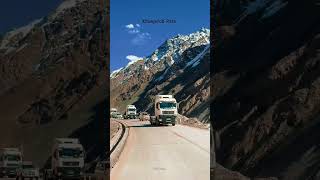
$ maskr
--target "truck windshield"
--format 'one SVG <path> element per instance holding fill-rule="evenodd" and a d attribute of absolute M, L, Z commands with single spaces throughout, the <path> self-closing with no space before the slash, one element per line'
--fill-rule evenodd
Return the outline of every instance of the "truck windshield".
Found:
<path fill-rule="evenodd" d="M 31 169 L 35 167 L 32 165 L 23 165 L 23 167 L 22 165 L 23 169 Z"/>
<path fill-rule="evenodd" d="M 78 148 L 62 148 L 64 149 L 60 149 L 59 152 L 59 156 L 65 158 L 65 157 L 68 158 L 73 157 L 71 158 L 75 158 L 82 157 L 83 156 L 83 152 Z"/>
<path fill-rule="evenodd" d="M 128 111 L 135 111 L 137 110 L 133 108 L 129 108 Z"/>
<path fill-rule="evenodd" d="M 20 161 L 21 159 L 20 155 L 16 155 L 10 154 L 11 155 L 6 155 L 5 158 L 6 160 L 11 161 Z"/>
<path fill-rule="evenodd" d="M 172 102 L 160 102 L 160 108 L 163 109 L 172 109 L 176 108 L 176 103 Z"/>

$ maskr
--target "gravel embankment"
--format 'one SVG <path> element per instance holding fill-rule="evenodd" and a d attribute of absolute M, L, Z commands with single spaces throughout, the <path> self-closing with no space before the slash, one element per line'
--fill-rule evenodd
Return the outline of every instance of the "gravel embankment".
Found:
<path fill-rule="evenodd" d="M 180 115 L 178 115 L 177 123 L 182 125 L 191 126 L 189 127 L 194 127 L 202 129 L 208 129 L 209 125 L 208 127 L 208 124 L 203 123 L 198 120 L 199 119 L 193 118 L 188 118 L 184 116 Z"/>
<path fill-rule="evenodd" d="M 110 141 L 117 132 L 120 128 L 120 126 L 118 122 L 114 121 L 110 121 Z"/>

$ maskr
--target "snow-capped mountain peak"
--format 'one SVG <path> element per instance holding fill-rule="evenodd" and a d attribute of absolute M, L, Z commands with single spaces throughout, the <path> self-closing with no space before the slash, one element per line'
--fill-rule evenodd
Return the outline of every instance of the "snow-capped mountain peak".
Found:
<path fill-rule="evenodd" d="M 28 35 L 35 26 L 41 24 L 41 27 L 45 25 L 51 23 L 46 21 L 44 25 L 43 22 L 45 18 L 40 18 L 24 26 L 17 29 L 15 29 L 6 33 L 0 42 L 0 50 L 4 50 L 3 49 L 7 50 L 7 52 L 11 51 L 15 49 L 17 49 L 20 47 L 13 47 L 17 45 L 11 42 L 13 42 L 17 41 L 15 37 L 18 36 L 18 39 L 22 39 Z M 50 20 L 48 21 L 53 21 L 54 19 L 58 17 L 62 17 L 64 12 L 69 9 L 73 8 L 88 0 L 64 0 L 56 9 L 54 13 L 52 15 L 48 16 Z"/>
<path fill-rule="evenodd" d="M 120 68 L 111 72 L 110 77 L 112 78 L 116 76 L 118 72 L 119 73 L 123 68 L 124 67 Z"/>
<path fill-rule="evenodd" d="M 55 17 L 59 14 L 66 10 L 67 9 L 69 9 L 76 6 L 77 4 L 88 0 L 64 0 L 59 6 L 56 10 L 54 15 L 53 13 L 53 17 Z"/>
<path fill-rule="evenodd" d="M 148 55 L 147 60 L 151 59 L 149 60 L 155 61 L 163 59 L 163 58 L 171 56 L 174 62 L 179 60 L 180 56 L 187 48 L 191 48 L 197 46 L 209 44 L 210 40 L 210 30 L 205 28 L 201 28 L 200 30 L 195 32 L 188 35 L 183 35 L 179 34 L 176 36 L 166 41 L 157 49 L 149 56 Z"/>
<path fill-rule="evenodd" d="M 193 33 L 187 35 L 183 35 L 179 34 L 176 36 L 167 40 L 158 48 L 150 55 L 143 59 L 144 63 L 145 64 L 143 69 L 146 70 L 163 60 L 169 60 L 168 65 L 169 66 L 170 66 L 177 62 L 181 59 L 181 56 L 185 50 L 195 47 L 210 44 L 210 30 L 205 28 L 201 28 L 201 29 Z M 137 62 L 130 62 L 127 66 L 123 68 L 118 71 L 111 73 L 110 77 L 113 78 L 117 77 L 117 75 L 121 72 L 126 70 L 130 66 L 134 65 Z"/>
<path fill-rule="evenodd" d="M 34 27 L 35 26 L 42 21 L 42 17 L 41 19 L 34 20 L 34 21 L 24 26 L 13 30 L 8 32 L 4 35 L 3 40 L 2 40 L 0 45 L 0 49 L 4 49 L 8 48 L 8 44 L 10 43 L 10 39 L 17 35 L 21 35 L 20 39 L 21 39 L 27 35 Z"/>

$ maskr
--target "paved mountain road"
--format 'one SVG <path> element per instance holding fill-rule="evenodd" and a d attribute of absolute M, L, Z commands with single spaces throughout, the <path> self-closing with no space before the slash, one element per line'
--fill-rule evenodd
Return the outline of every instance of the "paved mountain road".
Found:
<path fill-rule="evenodd" d="M 175 180 L 179 179 L 188 180 L 203 180 L 210 179 L 210 134 L 209 130 L 199 129 L 180 125 L 172 126 L 166 126 L 154 127 L 149 124 L 149 122 L 142 122 L 138 120 L 123 120 L 130 128 L 128 138 L 124 149 L 117 163 L 111 172 L 111 180 L 126 180 L 130 179 L 135 180 Z"/>

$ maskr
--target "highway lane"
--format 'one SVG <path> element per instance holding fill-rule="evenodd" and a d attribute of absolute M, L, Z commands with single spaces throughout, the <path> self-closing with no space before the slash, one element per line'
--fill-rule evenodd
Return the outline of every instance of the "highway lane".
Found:
<path fill-rule="evenodd" d="M 143 122 L 136 120 L 122 120 L 130 127 L 129 134 L 125 147 L 116 165 L 111 171 L 111 180 L 126 180 L 130 179 L 135 180 L 175 180 L 179 179 L 190 180 L 205 180 L 210 178 L 210 134 L 209 130 L 199 129 L 180 125 L 172 126 L 167 126 L 153 127 L 147 122 Z"/>

